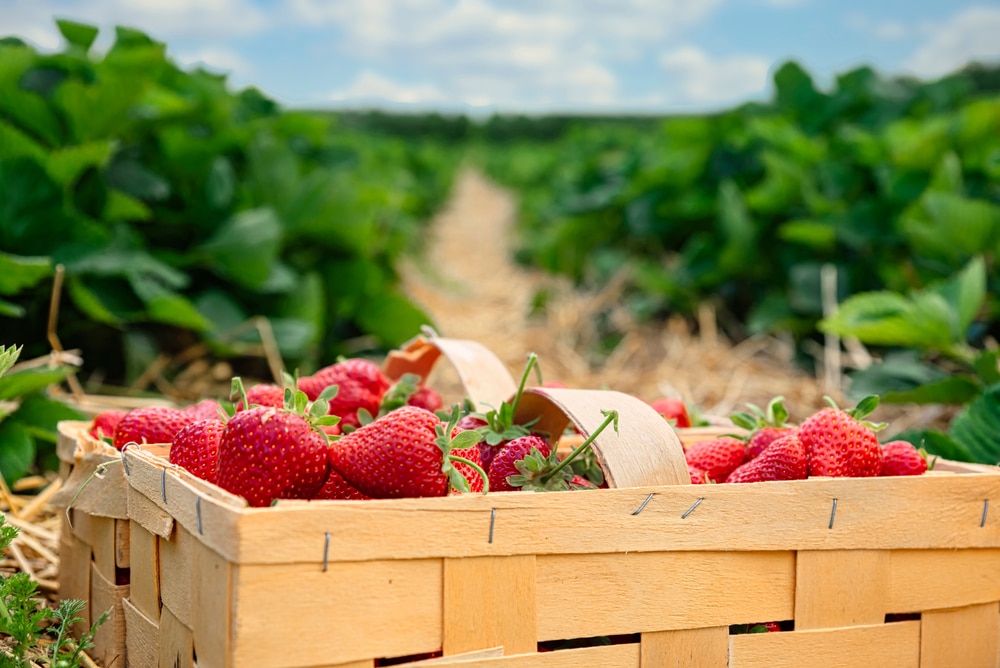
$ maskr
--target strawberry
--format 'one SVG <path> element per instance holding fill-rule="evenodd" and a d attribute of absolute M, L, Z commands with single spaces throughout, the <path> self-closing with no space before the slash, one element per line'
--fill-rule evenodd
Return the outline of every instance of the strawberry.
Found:
<path fill-rule="evenodd" d="M 807 478 L 808 467 L 805 449 L 797 434 L 791 433 L 776 440 L 759 456 L 739 466 L 724 480 L 728 483 L 739 483 L 784 480 L 798 480 Z"/>
<path fill-rule="evenodd" d="M 219 459 L 219 445 L 226 424 L 216 417 L 193 422 L 180 429 L 174 437 L 168 456 L 170 463 L 183 467 L 196 476 L 213 484 L 217 482 Z"/>
<path fill-rule="evenodd" d="M 795 428 L 786 424 L 788 413 L 784 403 L 784 398 L 779 396 L 772 399 L 768 404 L 766 411 L 754 404 L 747 404 L 750 412 L 736 412 L 729 417 L 735 425 L 744 429 L 748 432 L 745 439 L 747 448 L 747 461 L 755 458 L 772 442 L 777 438 L 787 434 L 789 430 Z"/>
<path fill-rule="evenodd" d="M 258 406 L 236 413 L 225 426 L 219 445 L 219 460 L 218 485 L 230 492 L 244 497 L 251 506 L 267 506 L 279 498 L 312 498 L 324 484 L 328 476 L 328 440 L 302 416 L 283 408 Z"/>
<path fill-rule="evenodd" d="M 187 406 L 182 409 L 183 412 L 192 416 L 195 421 L 207 419 L 213 419 L 220 420 L 220 414 L 221 406 L 216 400 L 209 398 Z"/>
<path fill-rule="evenodd" d="M 688 464 L 688 470 L 691 481 L 691 484 L 707 484 L 711 482 L 704 471 Z"/>
<path fill-rule="evenodd" d="M 590 476 L 590 463 L 584 467 L 588 474 L 582 474 L 574 470 L 574 465 L 593 453 L 591 445 L 595 438 L 608 426 L 613 424 L 616 432 L 618 428 L 618 411 L 602 411 L 606 420 L 564 458 L 560 461 L 557 450 L 552 449 L 548 441 L 536 435 L 531 435 L 512 440 L 504 447 L 493 461 L 490 470 L 490 483 L 499 485 L 499 491 L 518 489 L 534 491 L 561 491 L 573 489 L 572 482 L 576 476 L 587 478 L 593 486 L 606 486 L 600 470 L 600 483 Z"/>
<path fill-rule="evenodd" d="M 442 408 L 443 403 L 440 394 L 432 388 L 426 386 L 422 386 L 408 398 L 407 402 L 409 405 L 416 406 L 432 411 L 436 411 Z"/>
<path fill-rule="evenodd" d="M 459 460 L 453 462 L 454 467 L 464 476 L 468 483 L 468 491 L 473 492 L 482 492 L 484 489 L 485 481 L 483 477 L 479 475 L 475 468 Z M 482 469 L 482 465 L 480 453 L 478 446 L 474 445 L 470 447 L 452 450 L 453 455 L 470 461 L 478 466 Z M 458 490 L 452 490 L 454 493 Z"/>
<path fill-rule="evenodd" d="M 513 491 L 517 489 L 508 482 L 508 478 L 519 474 L 520 472 L 516 466 L 516 461 L 523 460 L 533 453 L 538 454 L 542 458 L 548 458 L 551 453 L 551 445 L 547 440 L 537 435 L 526 435 L 511 440 L 501 447 L 489 467 L 489 487 L 491 492 Z"/>
<path fill-rule="evenodd" d="M 456 465 L 456 450 L 473 447 L 482 436 L 476 431 L 461 431 L 452 438 L 458 418 L 456 409 L 446 426 L 433 412 L 414 406 L 402 406 L 343 436 L 330 445 L 330 463 L 350 484 L 365 494 L 375 498 L 427 497 L 447 495 L 450 486 L 465 492 L 469 483 Z M 461 461 L 485 479 L 487 474 L 473 461 Z"/>
<path fill-rule="evenodd" d="M 331 466 L 329 472 L 327 479 L 320 491 L 313 498 L 313 500 L 333 500 L 337 499 L 350 500 L 365 500 L 373 498 L 364 494 L 345 480 L 337 470 Z"/>
<path fill-rule="evenodd" d="M 772 442 L 781 437 L 795 432 L 796 428 L 789 426 L 778 427 L 772 426 L 765 426 L 759 428 L 749 435 L 746 442 L 747 456 L 747 460 L 754 459 L 765 450 Z"/>
<path fill-rule="evenodd" d="M 729 474 L 746 460 L 746 447 L 742 441 L 734 437 L 722 436 L 722 437 L 694 443 L 685 452 L 685 456 L 688 466 L 703 471 L 706 477 L 713 481 L 724 481 Z"/>
<path fill-rule="evenodd" d="M 127 412 L 123 410 L 111 409 L 98 413 L 93 419 L 89 433 L 93 437 L 97 439 L 101 439 L 105 437 L 113 439 L 115 428 L 122 418 Z"/>
<path fill-rule="evenodd" d="M 814 413 L 801 423 L 798 429 L 800 439 L 805 448 L 809 464 L 809 476 L 850 477 L 876 477 L 881 469 L 881 450 L 876 435 L 876 430 L 884 426 L 861 421 L 878 405 L 878 396 L 870 396 L 861 400 L 854 409 L 846 410 L 840 408 L 827 396 L 829 406 Z"/>
<path fill-rule="evenodd" d="M 285 391 L 284 407 L 256 406 L 236 413 L 225 425 L 219 444 L 219 467 L 217 484 L 231 493 L 243 496 L 251 507 L 268 506 L 278 499 L 309 499 L 315 496 L 327 481 L 329 469 L 328 438 L 321 428 L 337 421 L 336 417 L 328 416 L 327 397 L 332 391 L 322 393 L 312 404 L 302 391 Z M 244 405 L 250 405 L 239 377 L 233 379 L 234 393 Z"/>
<path fill-rule="evenodd" d="M 127 412 L 116 425 L 113 438 L 113 446 L 120 451 L 127 443 L 133 442 L 141 444 L 150 443 L 164 444 L 172 442 L 174 435 L 182 428 L 193 421 L 193 416 L 173 407 L 138 407 Z"/>
<path fill-rule="evenodd" d="M 361 358 L 351 358 L 320 369 L 312 375 L 298 379 L 298 388 L 306 393 L 310 400 L 314 400 L 326 388 L 335 385 L 339 389 L 329 402 L 330 415 L 340 416 L 343 425 L 354 427 L 360 426 L 362 422 L 359 412 L 363 411 L 370 416 L 378 415 L 382 399 L 390 387 L 389 381 L 375 363 Z"/>
<path fill-rule="evenodd" d="M 921 475 L 930 468 L 925 450 L 919 449 L 910 442 L 901 440 L 894 440 L 882 444 L 882 456 L 879 476 L 890 476 Z"/>
<path fill-rule="evenodd" d="M 264 383 L 259 383 L 249 387 L 246 391 L 246 395 L 247 405 L 242 401 L 237 402 L 236 407 L 237 411 L 245 410 L 246 405 L 255 406 L 266 406 L 280 408 L 284 407 L 284 388 L 276 384 Z M 317 392 L 314 398 L 319 396 L 319 392 Z"/>
<path fill-rule="evenodd" d="M 569 482 L 570 489 L 595 489 L 599 488 L 595 484 L 585 477 L 580 475 L 574 475 Z"/>
<path fill-rule="evenodd" d="M 674 397 L 661 397 L 648 402 L 657 412 L 676 427 L 681 428 L 690 428 L 692 424 L 686 405 L 681 399 Z"/>

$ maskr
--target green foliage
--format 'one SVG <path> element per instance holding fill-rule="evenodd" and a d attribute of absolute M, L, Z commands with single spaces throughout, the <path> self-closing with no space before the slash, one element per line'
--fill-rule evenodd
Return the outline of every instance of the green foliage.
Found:
<path fill-rule="evenodd" d="M 839 297 L 877 290 L 900 293 L 952 275 L 975 256 L 982 256 L 989 275 L 1000 243 L 1000 86 L 978 66 L 932 82 L 883 78 L 867 67 L 842 74 L 829 91 L 821 91 L 803 68 L 789 62 L 774 73 L 774 100 L 766 104 L 748 104 L 712 115 L 637 119 L 634 124 L 579 118 L 547 140 L 487 144 L 477 154 L 490 175 L 518 191 L 521 209 L 519 259 L 590 285 L 603 285 L 613 273 L 626 273 L 630 290 L 625 300 L 639 316 L 694 315 L 701 304 L 711 302 L 723 311 L 719 320 L 736 340 L 757 332 L 789 331 L 797 340 L 816 337 L 822 310 L 820 271 L 827 264 L 837 268 Z M 937 319 L 941 314 L 930 297 L 906 308 L 928 309 L 943 343 L 963 328 L 957 320 L 949 333 Z M 987 286 L 989 310 L 998 309 L 992 286 Z"/>
<path fill-rule="evenodd" d="M 55 265 L 65 266 L 66 288 L 60 319 L 64 344 L 84 350 L 87 369 L 101 370 L 111 381 L 126 382 L 143 365 L 133 341 L 142 336 L 151 352 L 170 352 L 176 341 L 206 341 L 216 355 L 237 358 L 261 343 L 253 329 L 233 330 L 257 315 L 270 319 L 281 351 L 291 365 L 307 368 L 336 357 L 348 339 L 370 336 L 374 348 L 392 347 L 414 335 L 430 318 L 399 293 L 397 266 L 401 255 L 420 251 L 424 224 L 448 194 L 459 154 L 442 143 L 388 136 L 345 125 L 334 116 L 285 111 L 254 88 L 231 92 L 224 78 L 199 69 L 184 71 L 168 57 L 165 45 L 133 29 L 118 27 L 112 47 L 103 55 L 89 51 L 98 29 L 68 21 L 56 22 L 67 43 L 63 51 L 47 55 L 13 39 L 0 43 L 0 249 L 0 326 L 9 338 L 25 341 L 33 356 L 46 353 L 37 327 L 47 308 Z"/>
<path fill-rule="evenodd" d="M 74 599 L 62 600 L 54 610 L 43 607 L 38 597 L 38 586 L 27 573 L 19 572 L 9 576 L 0 575 L 0 635 L 9 636 L 12 642 L 0 649 L 0 666 L 7 668 L 27 668 L 31 666 L 41 666 L 65 668 L 79 668 L 83 663 L 82 653 L 93 646 L 93 637 L 97 630 L 109 618 L 111 610 L 104 612 L 77 642 L 69 634 L 70 627 L 84 620 L 78 615 L 85 608 L 86 602 Z M 6 524 L 4 517 L 0 514 L 0 551 L 5 550 L 19 534 L 17 529 Z"/>
<path fill-rule="evenodd" d="M 79 420 L 84 416 L 62 402 L 48 398 L 44 392 L 50 385 L 59 383 L 76 369 L 68 364 L 50 365 L 17 369 L 13 367 L 23 348 L 0 345 L 0 475 L 6 483 L 12 484 L 38 465 L 44 468 L 54 468 L 58 421 L 67 420 Z"/>

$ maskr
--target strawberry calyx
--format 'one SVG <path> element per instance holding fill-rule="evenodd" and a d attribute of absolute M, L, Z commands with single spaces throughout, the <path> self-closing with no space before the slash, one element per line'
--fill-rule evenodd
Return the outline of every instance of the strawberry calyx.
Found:
<path fill-rule="evenodd" d="M 483 439 L 483 435 L 477 430 L 465 430 L 455 433 L 455 429 L 461 414 L 458 404 L 451 411 L 447 423 L 440 423 L 435 426 L 436 437 L 434 442 L 441 450 L 443 454 L 441 472 L 447 476 L 450 486 L 457 491 L 465 493 L 470 491 L 470 486 L 468 481 L 462 473 L 453 464 L 457 462 L 464 464 L 472 468 L 483 479 L 483 494 L 487 493 L 489 489 L 488 475 L 480 465 L 466 458 L 453 454 L 453 450 L 462 450 L 476 445 Z"/>
<path fill-rule="evenodd" d="M 735 425 L 744 429 L 751 433 L 765 427 L 773 427 L 780 428 L 786 426 L 789 414 L 784 404 L 784 396 L 772 397 L 765 410 L 753 403 L 747 403 L 748 411 L 737 412 L 730 415 L 730 419 Z"/>
<path fill-rule="evenodd" d="M 824 401 L 832 408 L 843 411 L 862 424 L 877 432 L 887 427 L 887 423 L 883 422 L 873 422 L 863 419 L 871 414 L 878 406 L 880 402 L 880 398 L 876 395 L 868 395 L 864 397 L 852 408 L 841 408 L 829 395 L 824 395 Z"/>
<path fill-rule="evenodd" d="M 330 400 L 337 394 L 338 388 L 335 384 L 326 387 L 315 401 L 310 402 L 306 393 L 292 387 L 297 387 L 294 377 L 289 384 L 290 375 L 285 381 L 283 404 L 281 409 L 273 409 L 297 415 L 305 419 L 312 429 L 323 436 L 326 441 L 337 437 L 332 437 L 321 427 L 338 425 L 341 417 L 328 414 Z M 250 404 L 241 378 L 237 376 L 232 379 L 231 393 L 230 400 L 240 402 L 249 409 L 257 404 Z"/>
<path fill-rule="evenodd" d="M 571 465 L 576 459 L 592 451 L 591 446 L 596 437 L 611 424 L 617 434 L 619 414 L 616 410 L 601 410 L 606 419 L 581 443 L 560 461 L 555 447 L 547 457 L 535 448 L 524 458 L 514 463 L 520 474 L 508 476 L 507 481 L 512 487 L 533 491 L 563 491 L 571 489 L 571 482 L 576 474 Z"/>

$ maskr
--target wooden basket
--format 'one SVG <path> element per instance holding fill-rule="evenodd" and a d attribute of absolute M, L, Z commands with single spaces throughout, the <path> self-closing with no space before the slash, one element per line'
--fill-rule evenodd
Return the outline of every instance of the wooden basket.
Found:
<path fill-rule="evenodd" d="M 63 421 L 58 424 L 57 454 L 60 461 L 61 490 L 52 498 L 52 504 L 61 509 L 59 594 L 62 599 L 81 599 L 89 603 L 80 616 L 84 621 L 74 630 L 78 635 L 106 610 L 112 611 L 109 619 L 96 633 L 91 654 L 105 665 L 124 665 L 126 641 L 123 601 L 129 594 L 130 562 L 130 524 L 127 506 L 128 487 L 123 474 L 123 461 L 118 450 L 89 435 L 90 421 Z M 167 446 L 150 446 L 150 453 L 167 454 Z"/>
<path fill-rule="evenodd" d="M 469 668 L 708 666 L 995 667 L 1000 656 L 1000 519 L 989 507 L 1000 499 L 1000 470 L 942 461 L 935 472 L 910 478 L 828 479 L 731 485 L 689 485 L 679 440 L 662 418 L 621 393 L 575 390 L 532 390 L 521 414 L 535 413 L 555 433 L 570 421 L 587 433 L 601 418 L 596 408 L 616 408 L 621 414 L 621 436 L 606 432 L 594 441 L 613 488 L 553 494 L 503 493 L 403 500 L 284 502 L 257 509 L 141 449 L 127 449 L 132 576 L 131 594 L 125 605 L 130 663 L 146 666 L 330 666 L 368 668 L 381 659 L 444 652 L 432 665 Z M 791 629 L 779 633 L 733 634 L 730 626 L 776 621 Z M 540 652 L 539 645 L 567 639 L 581 645 L 600 635 L 612 644 Z"/>

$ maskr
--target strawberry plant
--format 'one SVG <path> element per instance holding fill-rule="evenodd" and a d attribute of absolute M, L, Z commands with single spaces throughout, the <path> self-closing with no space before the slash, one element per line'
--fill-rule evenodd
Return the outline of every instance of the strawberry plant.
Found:
<path fill-rule="evenodd" d="M 111 610 L 103 612 L 89 629 L 76 641 L 70 636 L 70 627 L 83 621 L 79 615 L 87 603 L 74 599 L 62 600 L 55 609 L 46 608 L 38 599 L 38 586 L 27 573 L 20 572 L 9 576 L 0 574 L 0 637 L 7 637 L 0 645 L 0 665 L 4 668 L 26 668 L 40 666 L 51 668 L 78 668 L 84 664 L 83 653 L 93 646 L 93 638 L 97 630 L 109 618 Z M 0 514 L 0 551 L 5 550 L 18 535 L 18 529 L 6 524 L 4 516 Z"/>
<path fill-rule="evenodd" d="M 0 305 L 0 326 L 9 338 L 25 341 L 29 355 L 48 353 L 37 331 L 48 305 L 55 266 L 63 265 L 66 278 L 61 337 L 68 346 L 86 351 L 85 367 L 116 383 L 129 382 L 158 355 L 202 341 L 214 355 L 240 361 L 261 345 L 261 337 L 245 324 L 258 315 L 268 318 L 284 359 L 304 368 L 340 352 L 345 340 L 366 335 L 375 349 L 391 347 L 413 336 L 430 319 L 399 290 L 398 258 L 421 248 L 424 225 L 448 193 L 459 154 L 443 144 L 381 136 L 351 127 L 328 115 L 285 110 L 254 88 L 232 91 L 224 77 L 199 69 L 183 70 L 168 55 L 166 45 L 134 29 L 118 27 L 111 47 L 100 54 L 92 48 L 98 29 L 66 20 L 57 21 L 66 46 L 58 53 L 42 53 L 13 36 L 0 41 Z"/>
<path fill-rule="evenodd" d="M 883 291 L 861 293 L 844 301 L 836 314 L 819 323 L 823 330 L 843 336 L 850 336 L 876 347 L 880 354 L 873 366 L 850 374 L 851 394 L 876 393 L 889 403 L 944 404 L 959 407 L 946 432 L 934 429 L 912 431 L 899 436 L 925 447 L 928 452 L 952 459 L 994 464 L 1000 462 L 1000 446 L 992 435 L 1000 425 L 1000 353 L 994 348 L 974 343 L 984 335 L 985 320 L 989 317 L 986 259 L 977 255 L 952 277 L 933 282 L 906 295 Z"/>
<path fill-rule="evenodd" d="M 773 99 L 705 115 L 670 116 L 659 119 L 568 119 L 551 140 L 505 138 L 479 153 L 488 173 L 520 193 L 519 257 L 523 262 L 569 276 L 582 285 L 603 286 L 612 275 L 623 277 L 628 289 L 620 302 L 641 319 L 679 314 L 692 317 L 705 302 L 717 308 L 720 326 L 735 340 L 760 332 L 788 332 L 798 341 L 819 340 L 816 324 L 823 316 L 821 277 L 824 265 L 835 267 L 840 296 L 884 289 L 900 293 L 952 274 L 973 254 L 994 255 L 1000 221 L 1000 89 L 972 68 L 931 81 L 884 78 L 866 66 L 839 75 L 829 90 L 820 90 L 807 72 L 793 62 L 775 70 Z M 613 347 L 618 338 L 608 323 L 604 346 Z M 996 313 L 996 299 L 990 296 L 990 313 Z M 803 345 L 801 362 L 810 362 Z M 997 329 L 992 319 L 982 329 Z"/>
<path fill-rule="evenodd" d="M 74 365 L 64 362 L 50 364 L 46 358 L 15 365 L 23 348 L 0 344 L 0 474 L 9 486 L 33 469 L 57 469 L 55 450 L 58 422 L 65 420 L 79 420 L 84 416 L 62 402 L 50 398 L 46 393 L 47 388 L 64 380 L 77 369 Z"/>

